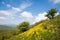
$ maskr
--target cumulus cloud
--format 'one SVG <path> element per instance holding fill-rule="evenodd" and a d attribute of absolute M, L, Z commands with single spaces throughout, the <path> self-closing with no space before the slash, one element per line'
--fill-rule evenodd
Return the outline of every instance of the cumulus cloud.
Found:
<path fill-rule="evenodd" d="M 51 1 L 55 4 L 60 3 L 60 0 L 49 0 Z"/>
<path fill-rule="evenodd" d="M 33 18 L 33 17 L 32 13 L 25 11 L 21 13 L 21 16 L 24 17 L 29 18 Z"/>
<path fill-rule="evenodd" d="M 46 20 L 48 18 L 44 16 L 48 13 L 46 12 L 42 12 L 44 13 L 40 13 L 36 16 L 35 16 L 33 24 L 42 20 Z M 59 15 L 59 12 L 55 14 L 55 16 Z"/>
<path fill-rule="evenodd" d="M 48 13 L 44 12 L 43 13 L 39 13 L 35 18 L 35 22 L 34 20 L 33 24 L 42 20 L 44 20 L 48 18 L 44 16 Z"/>

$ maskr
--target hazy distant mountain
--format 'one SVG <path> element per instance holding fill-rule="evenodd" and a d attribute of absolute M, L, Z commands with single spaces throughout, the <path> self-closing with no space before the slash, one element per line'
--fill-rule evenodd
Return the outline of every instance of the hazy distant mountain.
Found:
<path fill-rule="evenodd" d="M 14 26 L 16 25 L 12 26 L 14 25 L 0 25 L 0 30 L 11 30 L 15 28 Z"/>

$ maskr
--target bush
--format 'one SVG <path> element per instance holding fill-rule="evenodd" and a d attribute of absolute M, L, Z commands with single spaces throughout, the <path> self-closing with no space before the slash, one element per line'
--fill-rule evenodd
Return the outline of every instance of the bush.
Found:
<path fill-rule="evenodd" d="M 23 32 L 27 31 L 30 25 L 29 22 L 23 22 L 19 24 L 18 27 L 19 31 L 22 32 Z"/>

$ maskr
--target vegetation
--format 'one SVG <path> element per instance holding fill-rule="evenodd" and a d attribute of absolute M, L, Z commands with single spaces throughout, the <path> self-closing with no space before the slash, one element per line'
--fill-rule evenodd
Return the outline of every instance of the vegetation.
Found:
<path fill-rule="evenodd" d="M 0 30 L 0 40 L 6 40 L 17 34 L 17 31 L 15 30 Z"/>
<path fill-rule="evenodd" d="M 55 16 L 55 13 L 57 13 L 57 10 L 55 8 L 48 11 L 48 14 L 46 15 L 50 20 L 42 20 L 42 21 L 38 22 L 33 25 L 30 25 L 29 22 L 26 22 L 25 21 L 21 23 L 19 25 L 17 25 L 17 28 L 15 28 L 13 27 L 13 28 L 10 28 L 10 27 L 7 28 L 6 26 L 6 29 L 4 28 L 4 26 L 1 25 L 0 28 L 1 30 L 0 30 L 0 40 L 60 40 L 60 14 L 56 16 Z M 4 29 L 3 31 L 2 29 Z M 11 29 L 13 29 L 12 31 Z M 17 29 L 17 28 L 19 28 Z M 8 29 L 6 30 L 6 29 Z M 54 16 L 55 16 L 55 17 Z M 32 26 L 32 27 L 31 27 Z M 9 30 L 8 30 L 9 29 Z M 28 29 L 29 29 L 29 30 Z M 18 31 L 19 30 L 19 31 Z"/>
<path fill-rule="evenodd" d="M 8 40 L 60 40 L 60 15 L 56 16 L 54 19 L 48 20 L 43 21 L 45 22 L 40 23 L 27 31 L 18 35 L 12 37 Z"/>
<path fill-rule="evenodd" d="M 8 26 L 4 25 L 0 25 L 0 40 L 6 40 L 12 37 L 13 36 L 18 34 L 16 27 Z"/>
<path fill-rule="evenodd" d="M 50 19 L 53 19 L 56 13 L 57 13 L 57 9 L 55 8 L 52 9 L 47 12 L 48 14 L 46 15 L 44 15 Z"/>
<path fill-rule="evenodd" d="M 17 26 L 21 34 L 22 31 L 23 32 L 27 31 L 30 25 L 29 22 L 23 22 L 21 23 Z"/>

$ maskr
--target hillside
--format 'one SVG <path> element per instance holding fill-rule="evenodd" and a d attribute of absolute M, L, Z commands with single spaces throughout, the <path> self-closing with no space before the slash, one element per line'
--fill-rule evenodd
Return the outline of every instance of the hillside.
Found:
<path fill-rule="evenodd" d="M 40 23 L 34 27 L 25 32 L 18 35 L 16 35 L 10 38 L 9 40 L 60 40 L 60 36 L 59 38 L 60 34 L 59 35 L 60 31 L 60 15 L 56 16 L 54 19 L 48 20 L 43 21 L 45 22 Z"/>

